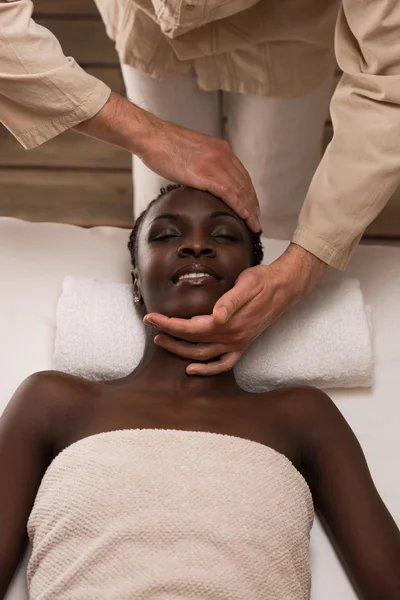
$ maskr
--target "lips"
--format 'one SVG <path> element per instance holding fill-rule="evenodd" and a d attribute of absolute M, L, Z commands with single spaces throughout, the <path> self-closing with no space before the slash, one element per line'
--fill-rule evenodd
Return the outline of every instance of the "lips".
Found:
<path fill-rule="evenodd" d="M 218 281 L 220 281 L 222 278 L 215 270 L 208 266 L 202 264 L 196 263 L 190 263 L 183 266 L 177 270 L 174 274 L 172 278 L 173 283 L 177 283 L 184 280 L 193 281 L 193 282 L 197 279 L 211 277 Z"/>

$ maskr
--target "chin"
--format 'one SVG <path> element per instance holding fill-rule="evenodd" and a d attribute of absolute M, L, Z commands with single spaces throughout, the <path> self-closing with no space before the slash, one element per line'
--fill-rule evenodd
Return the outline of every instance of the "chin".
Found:
<path fill-rule="evenodd" d="M 191 286 L 187 285 L 178 287 L 174 286 L 167 289 L 163 288 L 156 292 L 152 290 L 152 294 L 145 294 L 145 301 L 147 312 L 159 313 L 171 318 L 176 318 L 189 319 L 195 316 L 212 314 L 215 304 L 221 296 L 227 292 L 234 285 L 226 282 L 219 282 L 219 285 L 208 286 Z"/>
<path fill-rule="evenodd" d="M 167 311 L 163 312 L 167 316 L 176 318 L 189 319 L 195 316 L 204 315 L 209 315 L 213 313 L 214 303 L 200 303 L 197 305 L 187 305 L 172 307 Z"/>
<path fill-rule="evenodd" d="M 185 294 L 180 297 L 176 297 L 165 303 L 162 310 L 153 311 L 164 314 L 169 317 L 189 319 L 195 316 L 212 314 L 213 309 L 216 301 L 220 298 L 220 294 L 210 295 L 209 293 L 205 294 L 196 292 L 195 293 Z"/>

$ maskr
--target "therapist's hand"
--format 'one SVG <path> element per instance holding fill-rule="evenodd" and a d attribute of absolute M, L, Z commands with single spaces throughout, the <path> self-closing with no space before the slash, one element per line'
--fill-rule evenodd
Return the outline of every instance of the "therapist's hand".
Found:
<path fill-rule="evenodd" d="M 160 119 L 116 94 L 112 93 L 109 100 L 96 116 L 74 127 L 76 131 L 119 146 L 138 156 L 146 166 L 168 180 L 210 192 L 224 200 L 239 216 L 246 220 L 249 227 L 257 233 L 260 229 L 259 216 L 260 212 L 257 197 L 249 175 L 226 141 L 183 128 Z"/>
<path fill-rule="evenodd" d="M 249 228 L 258 233 L 261 228 L 258 218 L 260 213 L 257 197 L 249 175 L 242 164 L 233 152 L 227 141 L 184 128 L 156 119 L 151 114 L 152 120 L 148 136 L 143 147 L 137 154 L 146 166 L 169 180 L 202 190 L 206 190 L 219 197 L 247 222 Z"/>
<path fill-rule="evenodd" d="M 234 287 L 220 298 L 214 308 L 212 315 L 197 316 L 190 319 L 169 318 L 163 315 L 151 313 L 144 317 L 144 322 L 165 332 L 156 336 L 155 343 L 168 351 L 193 361 L 208 361 L 216 356 L 220 359 L 206 363 L 202 362 L 192 362 L 187 368 L 187 373 L 195 375 L 215 375 L 233 368 L 249 345 L 272 323 L 286 311 L 292 307 L 314 287 L 326 268 L 324 263 L 301 247 L 291 244 L 284 254 L 271 265 L 261 265 L 250 268 L 241 273 Z"/>

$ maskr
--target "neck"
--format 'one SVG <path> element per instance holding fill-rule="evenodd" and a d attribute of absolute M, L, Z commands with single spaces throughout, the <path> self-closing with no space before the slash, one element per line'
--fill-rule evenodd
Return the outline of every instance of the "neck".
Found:
<path fill-rule="evenodd" d="M 161 348 L 154 343 L 154 337 L 160 332 L 146 326 L 146 341 L 143 356 L 139 364 L 128 378 L 137 385 L 155 393 L 161 393 L 178 396 L 182 395 L 199 396 L 226 396 L 232 394 L 236 394 L 241 391 L 237 384 L 232 370 L 213 376 L 199 376 L 186 374 L 186 367 L 195 361 L 182 358 Z"/>

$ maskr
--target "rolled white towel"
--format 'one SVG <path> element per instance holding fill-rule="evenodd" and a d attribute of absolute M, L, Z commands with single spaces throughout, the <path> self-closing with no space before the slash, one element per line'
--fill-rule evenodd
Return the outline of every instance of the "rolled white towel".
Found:
<path fill-rule="evenodd" d="M 372 332 L 369 310 L 365 305 L 359 282 L 353 279 L 323 282 L 305 299 L 271 326 L 253 343 L 235 369 L 235 376 L 240 386 L 247 391 L 259 392 L 286 385 L 313 385 L 321 388 L 344 387 L 369 387 L 372 382 L 373 367 Z M 131 372 L 140 361 L 144 346 L 144 326 L 133 305 L 131 285 L 65 277 L 63 289 L 58 305 L 54 363 L 57 370 L 96 380 L 122 377 Z"/>

